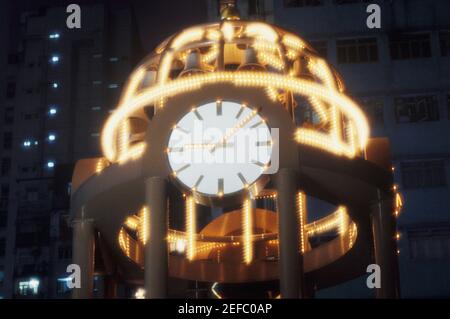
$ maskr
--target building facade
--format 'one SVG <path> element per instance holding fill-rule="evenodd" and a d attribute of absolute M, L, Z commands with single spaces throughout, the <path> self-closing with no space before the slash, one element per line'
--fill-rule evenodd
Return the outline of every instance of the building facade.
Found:
<path fill-rule="evenodd" d="M 74 162 L 79 158 L 96 156 L 99 152 L 99 137 L 103 121 L 116 103 L 124 81 L 136 61 L 137 35 L 134 17 L 129 3 L 100 3 L 82 5 L 81 29 L 69 29 L 66 25 L 66 6 L 51 6 L 20 12 L 16 22 L 13 15 L 9 24 L 6 19 L 3 37 L 6 41 L 4 72 L 2 78 L 1 111 L 1 145 L 0 149 L 1 167 L 0 248 L 0 296 L 4 298 L 59 298 L 68 296 L 66 266 L 71 263 L 71 230 L 67 218 L 69 206 L 70 182 Z M 5 13 L 11 12 L 6 1 Z M 99 282 L 96 289 L 102 289 Z"/>
<path fill-rule="evenodd" d="M 399 219 L 399 244 L 400 270 L 402 297 L 442 297 L 450 295 L 450 192 L 449 188 L 450 172 L 449 164 L 450 134 L 450 2 L 442 0 L 428 1 L 414 0 L 404 1 L 274 0 L 270 14 L 274 23 L 298 33 L 311 43 L 320 54 L 333 64 L 346 81 L 347 92 L 362 105 L 371 123 L 371 135 L 389 137 L 395 172 L 395 181 L 404 197 L 404 210 Z M 365 277 L 337 289 L 331 289 L 322 296 L 334 297 L 371 296 L 365 285 Z M 366 22 L 368 15 L 367 6 L 372 3 L 378 4 L 381 9 L 381 29 L 368 29 Z M 248 1 L 248 3 L 264 3 L 264 1 Z"/>

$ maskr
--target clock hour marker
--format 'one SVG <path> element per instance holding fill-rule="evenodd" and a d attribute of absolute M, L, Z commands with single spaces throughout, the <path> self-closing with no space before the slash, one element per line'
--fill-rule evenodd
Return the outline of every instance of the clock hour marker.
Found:
<path fill-rule="evenodd" d="M 183 150 L 183 147 L 174 147 L 172 148 L 168 148 L 168 150 L 166 151 L 171 152 L 183 152 L 184 148 Z"/>
<path fill-rule="evenodd" d="M 272 141 L 257 141 L 256 144 L 256 146 L 270 146 L 272 145 Z"/>
<path fill-rule="evenodd" d="M 265 167 L 266 165 L 258 161 L 252 161 L 252 163 L 261 167 Z"/>
<path fill-rule="evenodd" d="M 187 164 L 183 166 L 182 167 L 175 171 L 175 175 L 179 174 L 180 172 L 186 169 L 191 165 L 189 164 Z"/>
<path fill-rule="evenodd" d="M 221 196 L 223 195 L 224 183 L 224 182 L 223 178 L 219 178 L 218 181 L 218 195 Z"/>
<path fill-rule="evenodd" d="M 200 114 L 197 109 L 194 109 L 193 112 L 195 116 L 196 116 L 198 120 L 202 121 L 203 119 L 201 115 Z"/>
<path fill-rule="evenodd" d="M 187 130 L 182 128 L 177 125 L 175 125 L 174 130 L 176 129 L 186 134 L 187 134 L 191 133 Z"/>
<path fill-rule="evenodd" d="M 216 108 L 217 116 L 221 116 L 222 114 L 222 101 L 218 100 L 217 102 L 216 100 Z"/>
<path fill-rule="evenodd" d="M 249 186 L 248 185 L 248 183 L 245 178 L 240 171 L 238 174 L 238 176 L 242 182 L 245 187 Z"/>
<path fill-rule="evenodd" d="M 260 121 L 255 124 L 251 126 L 251 128 L 255 128 L 263 123 L 263 121 Z"/>
<path fill-rule="evenodd" d="M 204 176 L 205 175 L 200 175 L 195 184 L 193 187 L 195 189 L 197 189 L 202 180 L 203 180 Z"/>
<path fill-rule="evenodd" d="M 237 114 L 235 118 L 238 119 L 242 114 L 245 108 L 245 105 L 241 105 L 241 108 L 240 108 L 238 113 Z"/>

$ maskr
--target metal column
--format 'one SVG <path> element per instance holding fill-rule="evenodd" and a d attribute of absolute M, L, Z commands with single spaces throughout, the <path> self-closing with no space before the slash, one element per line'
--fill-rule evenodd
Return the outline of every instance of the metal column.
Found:
<path fill-rule="evenodd" d="M 83 217 L 73 222 L 73 263 L 80 267 L 80 280 L 81 286 L 78 288 L 73 288 L 72 299 L 85 299 L 93 297 L 93 285 L 94 263 L 94 245 L 95 241 L 94 236 L 94 221 L 91 219 L 86 219 Z"/>
<path fill-rule="evenodd" d="M 284 168 L 279 171 L 276 176 L 279 237 L 279 264 L 280 290 L 282 298 L 304 298 L 304 289 L 303 262 L 302 257 L 299 253 L 299 228 L 296 209 L 297 179 L 297 174 L 295 170 Z"/>
<path fill-rule="evenodd" d="M 376 298 L 399 298 L 399 274 L 397 254 L 396 231 L 396 219 L 394 213 L 394 202 L 392 194 L 387 194 L 383 197 L 378 190 L 378 201 L 371 206 L 371 217 L 374 246 L 375 263 L 380 266 L 381 272 L 381 287 L 376 289 Z"/>
<path fill-rule="evenodd" d="M 145 261 L 145 280 L 146 298 L 163 298 L 167 297 L 168 283 L 168 256 L 167 241 L 168 229 L 167 206 L 167 189 L 166 180 L 161 177 L 152 177 L 146 180 L 146 201 L 149 211 L 149 225 L 144 225 L 149 228 L 149 237 L 144 247 Z"/>

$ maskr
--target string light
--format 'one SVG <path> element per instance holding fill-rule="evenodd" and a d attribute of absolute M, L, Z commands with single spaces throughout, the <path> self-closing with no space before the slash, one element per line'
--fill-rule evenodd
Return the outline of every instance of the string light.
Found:
<path fill-rule="evenodd" d="M 304 193 L 302 192 L 298 192 L 297 195 L 297 208 L 298 212 L 299 228 L 299 239 L 300 249 L 301 253 L 305 253 L 306 249 L 305 226 L 307 218 L 306 211 L 306 197 Z"/>
<path fill-rule="evenodd" d="M 153 102 L 163 97 L 189 91 L 194 91 L 199 89 L 206 84 L 221 83 L 232 83 L 238 86 L 266 87 L 270 86 L 287 89 L 295 93 L 308 96 L 313 95 L 335 105 L 348 118 L 355 123 L 355 129 L 358 134 L 359 147 L 363 148 L 367 143 L 369 132 L 367 120 L 357 106 L 349 99 L 337 91 L 330 90 L 318 84 L 302 79 L 298 79 L 277 74 L 247 71 L 242 71 L 237 73 L 229 72 L 220 72 L 201 74 L 189 77 L 180 78 L 172 81 L 162 86 L 158 85 L 145 90 L 122 105 L 110 116 L 103 130 L 102 139 L 102 148 L 106 157 L 113 162 L 116 154 L 113 138 L 118 123 L 124 118 L 128 117 L 140 108 Z M 343 154 L 353 157 L 354 155 L 344 143 L 343 141 L 329 141 L 329 136 L 315 131 L 311 134 L 303 134 L 307 129 L 299 128 L 296 135 L 298 136 L 297 141 L 301 143 L 308 143 L 314 146 L 318 146 L 314 137 L 322 135 L 325 140 L 322 145 L 331 146 L 332 152 L 339 155 Z"/>
<path fill-rule="evenodd" d="M 253 259 L 253 244 L 252 240 L 253 224 L 253 209 L 252 200 L 248 198 L 244 199 L 242 214 L 243 244 L 243 255 L 244 263 L 248 265 Z"/>
<path fill-rule="evenodd" d="M 356 151 L 365 147 L 368 136 L 367 120 L 357 106 L 340 92 L 342 85 L 334 76 L 329 66 L 323 59 L 308 55 L 308 68 L 322 83 L 290 76 L 291 70 L 286 70 L 287 75 L 267 72 L 250 71 L 216 72 L 195 75 L 168 81 L 173 61 L 189 48 L 202 45 L 200 41 L 205 37 L 207 41 L 214 41 L 207 44 L 210 48 L 201 58 L 204 64 L 212 62 L 219 55 L 219 42 L 223 35 L 229 42 L 240 37 L 240 32 L 246 35 L 245 41 L 253 38 L 252 45 L 255 49 L 260 63 L 269 65 L 278 70 L 284 70 L 285 66 L 280 54 L 282 44 L 288 58 L 294 59 L 307 48 L 303 40 L 292 34 L 284 33 L 279 43 L 278 31 L 269 25 L 261 22 L 247 23 L 236 21 L 224 22 L 219 30 L 217 26 L 197 27 L 190 28 L 177 35 L 167 44 L 161 45 L 158 52 L 162 55 L 158 68 L 156 85 L 138 91 L 139 86 L 148 70 L 142 65 L 132 75 L 119 104 L 118 111 L 112 114 L 107 122 L 102 135 L 102 148 L 106 157 L 112 162 L 118 161 L 116 146 L 113 138 L 119 123 L 146 105 L 155 105 L 159 108 L 164 107 L 164 102 L 169 96 L 197 90 L 208 84 L 232 83 L 237 86 L 264 87 L 269 98 L 275 102 L 279 97 L 278 90 L 283 90 L 308 97 L 313 108 L 323 122 L 330 122 L 330 134 L 322 138 L 330 138 L 329 143 L 317 142 L 318 136 L 301 130 L 296 133 L 298 142 L 325 149 L 330 149 L 334 154 L 352 157 L 356 155 L 352 145 L 346 145 L 342 137 L 341 119 L 344 115 L 352 124 L 347 127 L 353 134 L 347 133 L 347 140 L 357 144 Z M 122 156 L 122 162 L 140 157 L 146 148 L 142 147 L 133 151 L 134 156 Z"/>
<path fill-rule="evenodd" d="M 195 239 L 196 231 L 196 206 L 195 201 L 193 196 L 187 196 L 185 205 L 186 205 L 186 221 L 187 243 L 187 256 L 188 260 L 193 260 L 195 256 L 196 250 L 196 237 Z"/>

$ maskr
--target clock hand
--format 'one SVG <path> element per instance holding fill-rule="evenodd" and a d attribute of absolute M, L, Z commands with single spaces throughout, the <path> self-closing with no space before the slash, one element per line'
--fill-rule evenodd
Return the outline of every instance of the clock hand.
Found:
<path fill-rule="evenodd" d="M 252 113 L 250 114 L 236 125 L 217 143 L 213 144 L 213 145 L 210 150 L 211 153 L 213 153 L 217 147 L 222 146 L 220 145 L 225 145 L 227 140 L 232 136 L 240 129 L 253 119 L 261 108 L 252 111 Z"/>

